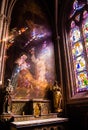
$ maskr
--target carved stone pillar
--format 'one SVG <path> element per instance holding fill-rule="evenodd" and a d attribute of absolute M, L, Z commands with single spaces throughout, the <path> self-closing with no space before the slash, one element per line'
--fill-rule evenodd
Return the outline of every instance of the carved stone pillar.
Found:
<path fill-rule="evenodd" d="M 3 0 L 2 2 L 0 14 L 0 85 L 4 84 L 3 83 L 3 79 L 4 69 L 5 58 L 6 46 L 8 35 L 8 31 L 9 21 L 10 21 L 6 16 L 5 14 L 6 0 Z"/>

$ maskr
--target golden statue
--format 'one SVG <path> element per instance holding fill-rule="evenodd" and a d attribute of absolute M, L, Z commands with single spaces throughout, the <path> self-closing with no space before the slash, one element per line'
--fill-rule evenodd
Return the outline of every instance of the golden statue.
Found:
<path fill-rule="evenodd" d="M 58 85 L 57 81 L 55 81 L 52 89 L 53 93 L 53 100 L 55 112 L 62 112 L 62 98 L 61 87 L 59 86 Z"/>
<path fill-rule="evenodd" d="M 39 117 L 41 114 L 41 105 L 39 103 L 35 103 L 33 107 L 34 115 L 35 117 Z"/>

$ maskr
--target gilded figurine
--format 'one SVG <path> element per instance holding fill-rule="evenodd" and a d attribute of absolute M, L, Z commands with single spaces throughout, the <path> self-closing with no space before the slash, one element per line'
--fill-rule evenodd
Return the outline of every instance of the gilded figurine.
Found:
<path fill-rule="evenodd" d="M 34 116 L 37 117 L 41 116 L 41 105 L 39 103 L 35 103 L 34 106 L 33 110 L 34 112 Z"/>
<path fill-rule="evenodd" d="M 53 93 L 53 101 L 55 112 L 59 112 L 57 113 L 62 112 L 62 98 L 61 87 L 59 86 L 58 85 L 57 81 L 55 81 L 52 89 Z"/>

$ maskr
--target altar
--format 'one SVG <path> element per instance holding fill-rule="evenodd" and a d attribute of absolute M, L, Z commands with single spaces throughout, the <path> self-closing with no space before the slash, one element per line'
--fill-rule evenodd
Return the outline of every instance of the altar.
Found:
<path fill-rule="evenodd" d="M 51 111 L 51 104 L 50 100 L 42 99 L 33 99 L 29 101 L 13 101 L 12 104 L 12 112 L 10 113 L 4 113 L 0 116 L 1 120 L 4 120 L 5 121 L 7 126 L 9 126 L 9 129 L 12 130 L 68 130 L 68 118 L 64 118 L 58 114 L 60 114 L 61 113 L 56 113 Z M 28 109 L 25 109 L 25 105 L 26 107 Z"/>
<path fill-rule="evenodd" d="M 57 118 L 59 117 L 55 118 L 43 119 L 30 120 L 28 121 L 20 121 L 16 122 L 18 121 L 11 122 L 10 126 L 11 130 L 67 130 L 68 126 L 68 122 L 67 124 L 68 120 L 68 118 Z"/>

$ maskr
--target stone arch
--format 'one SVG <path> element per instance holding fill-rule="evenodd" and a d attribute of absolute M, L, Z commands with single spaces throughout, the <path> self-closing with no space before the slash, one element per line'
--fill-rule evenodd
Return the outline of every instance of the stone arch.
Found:
<path fill-rule="evenodd" d="M 11 14 L 14 6 L 17 0 L 12 0 L 9 5 L 9 7 L 7 11 L 7 18 L 11 19 L 9 18 L 11 18 Z"/>

